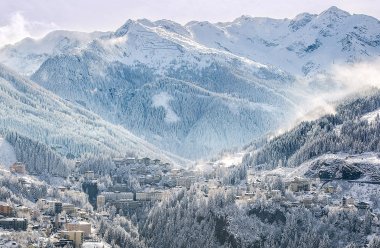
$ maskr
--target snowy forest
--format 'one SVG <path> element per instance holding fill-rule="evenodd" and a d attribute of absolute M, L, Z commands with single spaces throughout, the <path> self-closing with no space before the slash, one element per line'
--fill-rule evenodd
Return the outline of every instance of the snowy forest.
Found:
<path fill-rule="evenodd" d="M 54 8 L 46 8 L 49 25 L 32 17 L 31 11 L 15 8 L 17 0 L 0 1 L 0 13 L 7 12 L 0 21 L 0 247 L 89 248 L 380 248 L 380 31 L 380 22 L 376 17 L 353 13 L 332 6 L 318 13 L 304 13 L 284 18 L 260 17 L 245 15 L 216 22 L 185 20 L 192 7 L 180 12 L 182 21 L 138 19 L 123 19 L 135 5 L 122 1 L 128 11 L 117 8 L 108 13 L 102 10 L 115 5 L 105 2 L 95 19 L 85 18 L 94 27 L 113 18 L 124 21 L 107 30 L 101 24 L 98 31 L 81 28 L 84 16 L 71 13 L 65 17 L 76 25 L 72 32 L 53 20 L 77 4 L 54 2 Z M 35 0 L 26 5 L 36 13 L 51 2 L 37 5 Z M 85 8 L 74 8 L 93 14 L 92 8 L 101 1 L 91 1 Z M 155 9 L 154 13 L 171 8 L 175 1 L 169 0 L 172 4 Z M 43 26 L 44 31 L 35 36 L 33 30 Z M 215 4 L 224 7 L 230 0 Z M 207 8 L 207 20 L 213 11 Z M 233 3 L 244 10 L 246 5 Z M 123 10 L 123 16 L 115 15 L 119 10 Z"/>
<path fill-rule="evenodd" d="M 304 122 L 288 132 L 271 140 L 266 144 L 255 154 L 249 158 L 249 163 L 254 166 L 259 165 L 263 165 L 272 168 L 279 166 L 298 166 L 303 162 L 319 155 L 327 153 L 331 153 L 346 152 L 351 154 L 355 154 L 367 152 L 380 152 L 380 130 L 379 113 L 375 112 L 373 120 L 369 120 L 365 115 L 377 110 L 380 106 L 380 93 L 377 89 L 368 96 L 362 97 L 354 97 L 354 99 L 348 99 L 343 103 L 339 104 L 336 109 L 336 114 L 327 115 L 317 120 L 308 122 Z"/>

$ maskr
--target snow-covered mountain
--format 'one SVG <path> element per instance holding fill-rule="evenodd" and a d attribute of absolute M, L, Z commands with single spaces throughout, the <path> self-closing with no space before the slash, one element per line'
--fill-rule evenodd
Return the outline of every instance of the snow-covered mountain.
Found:
<path fill-rule="evenodd" d="M 53 32 L 40 40 L 26 39 L 12 46 L 8 46 L 0 50 L 0 61 L 22 74 L 28 75 L 37 83 L 58 95 L 99 115 L 106 120 L 124 127 L 137 135 L 167 151 L 192 159 L 212 155 L 221 150 L 240 146 L 285 124 L 296 117 L 299 105 L 308 96 L 302 93 L 305 88 L 294 79 L 298 76 L 326 72 L 333 63 L 347 63 L 376 58 L 380 53 L 380 25 L 378 20 L 364 15 L 353 15 L 333 7 L 318 15 L 302 14 L 292 19 L 277 20 L 268 18 L 255 18 L 244 16 L 228 23 L 191 22 L 185 25 L 166 20 L 152 22 L 145 19 L 135 21 L 129 20 L 114 32 L 88 34 L 64 31 Z"/>
<path fill-rule="evenodd" d="M 207 22 L 191 22 L 185 26 L 195 41 L 207 46 L 222 50 L 267 64 L 276 66 L 295 75 L 311 75 L 322 72 L 327 72 L 333 64 L 358 62 L 378 58 L 380 54 L 380 21 L 372 17 L 364 15 L 352 15 L 335 7 L 331 7 L 318 15 L 306 13 L 302 13 L 291 19 L 256 18 L 245 16 L 238 18 L 232 22 L 211 24 Z"/>
<path fill-rule="evenodd" d="M 138 138 L 122 127 L 110 124 L 91 112 L 85 109 L 70 103 L 53 94 L 35 83 L 18 75 L 0 64 L 0 132 L 4 135 L 15 133 L 40 142 L 48 146 L 59 154 L 64 157 L 78 157 L 83 154 L 87 153 L 98 154 L 119 155 L 128 152 L 133 152 L 141 156 L 148 156 L 176 162 L 181 161 L 174 156 L 167 155 L 152 145 Z M 11 146 L 1 138 L 0 141 L 1 151 L 5 153 L 6 161 L 0 161 L 7 165 L 15 159 L 13 154 L 10 152 Z"/>
<path fill-rule="evenodd" d="M 111 42 L 115 45 L 111 49 L 118 53 L 124 62 L 137 62 L 150 65 L 155 68 L 161 67 L 163 62 L 169 63 L 178 61 L 177 55 L 183 54 L 182 58 L 191 61 L 187 47 L 191 47 L 198 51 L 203 51 L 209 53 L 218 53 L 223 52 L 269 65 L 275 66 L 296 75 L 306 75 L 326 71 L 332 64 L 363 61 L 368 59 L 377 58 L 380 54 L 380 22 L 375 18 L 360 14 L 351 14 L 336 7 L 332 7 L 319 14 L 302 13 L 291 19 L 277 19 L 258 17 L 242 16 L 231 22 L 214 23 L 193 21 L 183 25 L 167 20 L 161 20 L 153 22 L 145 19 L 135 21 L 129 20 L 115 32 L 99 32 L 87 33 L 64 31 L 54 31 L 41 40 L 35 40 L 28 38 L 14 45 L 9 45 L 0 50 L 0 61 L 16 70 L 29 75 L 36 71 L 43 62 L 49 57 L 60 54 L 65 54 L 78 51 L 95 39 L 102 38 L 93 44 L 103 50 L 105 57 L 110 57 L 109 51 L 99 44 Z M 193 62 L 199 67 L 202 56 L 198 57 L 193 54 Z M 114 39 L 107 39 L 111 35 Z"/>
<path fill-rule="evenodd" d="M 101 32 L 97 32 L 89 33 L 70 31 L 58 30 L 60 31 L 54 31 L 48 34 L 43 38 L 38 40 L 26 38 L 14 45 L 8 45 L 2 48 L 0 54 L 0 63 L 4 64 L 22 74 L 28 76 L 34 73 L 45 60 L 52 56 L 72 52 L 78 51 L 88 43 L 94 39 L 108 34 Z"/>

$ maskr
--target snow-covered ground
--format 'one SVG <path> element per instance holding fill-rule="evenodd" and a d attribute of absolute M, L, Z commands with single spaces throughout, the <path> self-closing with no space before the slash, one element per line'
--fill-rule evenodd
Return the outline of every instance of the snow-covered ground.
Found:
<path fill-rule="evenodd" d="M 378 115 L 379 117 L 380 115 L 380 109 L 377 109 L 377 110 L 370 112 L 366 114 L 361 117 L 362 120 L 366 120 L 371 123 L 375 121 Z"/>
<path fill-rule="evenodd" d="M 111 248 L 111 246 L 103 242 L 85 242 L 82 244 L 82 248 Z"/>
<path fill-rule="evenodd" d="M 0 166 L 4 166 L 4 168 L 10 168 L 8 167 L 17 161 L 16 156 L 14 149 L 4 138 L 0 137 Z"/>
<path fill-rule="evenodd" d="M 165 121 L 168 123 L 174 123 L 179 121 L 180 119 L 170 106 L 170 101 L 174 98 L 166 92 L 161 92 L 161 93 L 154 95 L 152 99 L 152 105 L 157 108 L 159 107 L 163 107 L 165 111 Z"/>
<path fill-rule="evenodd" d="M 254 177 L 262 178 L 268 175 L 274 175 L 272 174 L 281 175 L 282 179 L 289 180 L 293 179 L 296 177 L 304 177 L 305 174 L 310 168 L 313 163 L 318 160 L 337 159 L 343 160 L 349 164 L 360 163 L 364 163 L 380 167 L 380 156 L 376 153 L 370 152 L 366 153 L 351 155 L 346 153 L 332 154 L 325 154 L 307 161 L 306 161 L 297 167 L 292 168 L 288 167 L 279 167 L 272 170 L 254 171 L 250 172 L 256 176 Z"/>

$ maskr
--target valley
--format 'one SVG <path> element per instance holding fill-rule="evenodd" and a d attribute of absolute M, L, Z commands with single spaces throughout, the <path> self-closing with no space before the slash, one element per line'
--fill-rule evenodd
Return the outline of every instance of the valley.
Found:
<path fill-rule="evenodd" d="M 380 248 L 380 92 L 379 87 L 380 21 L 373 17 L 361 14 L 352 14 L 336 7 L 331 7 L 318 14 L 301 13 L 293 18 L 280 19 L 244 16 L 225 22 L 192 21 L 185 24 L 167 20 L 130 19 L 114 30 L 89 32 L 55 30 L 40 38 L 27 38 L 0 47 L 0 247 L 122 248 L 127 247 L 249 247 Z"/>

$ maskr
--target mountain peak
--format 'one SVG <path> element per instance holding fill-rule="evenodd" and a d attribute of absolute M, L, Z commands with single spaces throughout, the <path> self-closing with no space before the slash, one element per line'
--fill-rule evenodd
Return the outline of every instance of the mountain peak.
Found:
<path fill-rule="evenodd" d="M 345 17 L 350 16 L 350 13 L 347 12 L 335 6 L 331 6 L 331 7 L 321 13 L 320 16 L 328 16 L 341 17 Z"/>
<path fill-rule="evenodd" d="M 130 19 L 128 19 L 122 26 L 115 31 L 115 35 L 119 37 L 122 36 L 123 36 L 129 32 L 131 28 L 133 28 L 135 26 L 140 24 L 141 26 L 140 22 Z"/>

